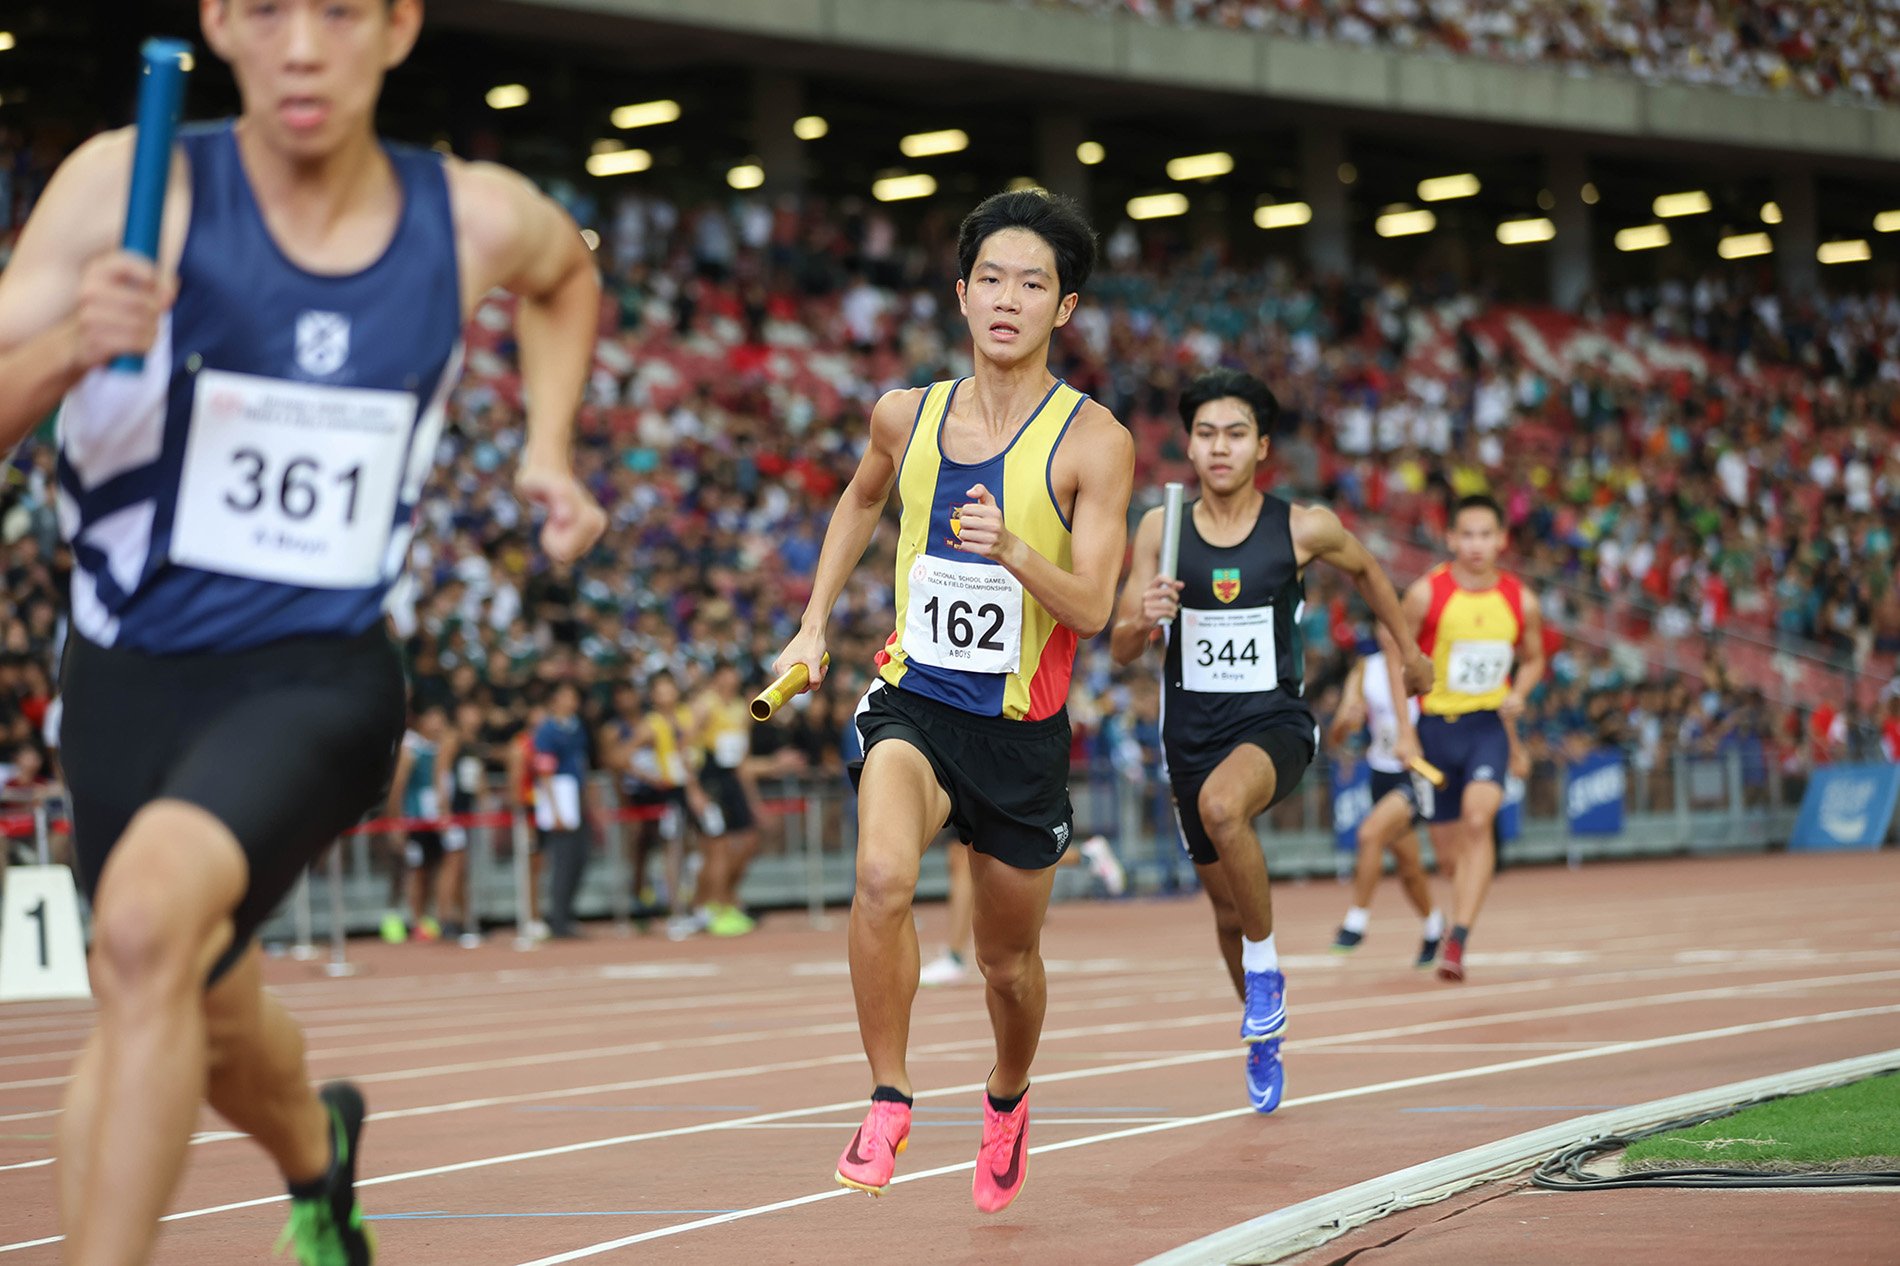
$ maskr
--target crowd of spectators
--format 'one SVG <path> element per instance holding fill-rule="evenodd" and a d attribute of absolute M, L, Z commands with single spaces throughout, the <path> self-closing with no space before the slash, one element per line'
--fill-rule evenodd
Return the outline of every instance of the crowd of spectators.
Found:
<path fill-rule="evenodd" d="M 1507 507 L 1519 567 L 1539 585 L 1557 644 L 1553 675 L 1528 724 L 1534 754 L 1547 764 L 1596 741 L 1626 747 L 1642 768 L 1743 743 L 1752 767 L 1778 761 L 1788 772 L 1869 749 L 1879 728 L 1870 700 L 1831 709 L 1772 675 L 1729 673 L 1742 638 L 1811 666 L 1826 660 L 1889 676 L 1900 633 L 1893 532 L 1900 508 L 1900 302 L 1890 296 L 1789 302 L 1721 278 L 1598 299 L 1580 319 L 1504 308 L 1467 289 L 1370 275 L 1319 281 L 1282 262 L 1234 265 L 1211 243 L 1181 255 L 1123 222 L 1107 234 L 1104 266 L 1056 347 L 1056 368 L 1131 426 L 1140 450 L 1139 512 L 1185 464 L 1174 396 L 1193 373 L 1225 361 L 1263 374 L 1287 408 L 1271 462 L 1275 489 L 1336 504 L 1408 579 L 1437 547 L 1446 495 L 1488 489 Z M 947 207 L 904 235 L 877 205 L 737 201 L 688 207 L 635 196 L 602 211 L 603 333 L 579 431 L 577 467 L 611 516 L 602 544 L 575 568 L 547 567 L 507 480 L 518 448 L 519 393 L 505 305 L 488 303 L 471 326 L 468 372 L 453 400 L 436 479 L 421 505 L 410 574 L 389 603 L 423 702 L 478 705 L 491 764 L 554 682 L 581 686 L 590 735 L 663 672 L 693 691 L 724 661 L 759 681 L 800 617 L 830 507 L 854 468 L 869 407 L 882 390 L 968 371 L 967 339 L 950 293 L 952 218 Z M 69 562 L 57 539 L 50 427 L 14 454 L 0 498 L 0 742 L 15 779 L 44 777 L 43 737 Z M 836 770 L 843 718 L 891 627 L 893 545 L 884 532 L 848 584 L 833 624 L 834 685 L 759 751 L 769 771 Z M 1081 651 L 1074 700 L 1078 760 L 1127 769 L 1144 702 L 1139 675 L 1116 675 L 1101 646 Z M 1311 689 L 1323 707 L 1365 625 L 1340 584 L 1315 575 L 1308 605 Z"/>
<path fill-rule="evenodd" d="M 1360 46 L 1432 51 L 1524 65 L 1551 65 L 1579 73 L 1622 72 L 1648 81 L 1881 102 L 1900 94 L 1900 8 L 1890 0 L 1666 0 L 1336 0 L 1008 0 L 1017 4 L 1131 18 L 1159 24 L 1213 27 Z"/>

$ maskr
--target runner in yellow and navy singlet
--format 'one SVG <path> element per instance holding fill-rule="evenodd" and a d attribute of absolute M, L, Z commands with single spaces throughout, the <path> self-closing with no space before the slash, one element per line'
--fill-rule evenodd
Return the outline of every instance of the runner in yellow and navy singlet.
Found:
<path fill-rule="evenodd" d="M 855 767 L 861 818 L 849 941 L 852 983 L 874 1086 L 870 1111 L 836 1167 L 840 1184 L 878 1195 L 887 1189 L 909 1134 L 911 1088 L 904 1058 L 920 960 L 911 909 L 922 852 L 946 823 L 967 843 L 975 893 L 974 939 L 997 1043 L 972 1194 L 979 1210 L 996 1213 L 1016 1197 L 1026 1176 L 1028 1075 L 1047 1004 L 1039 936 L 1056 865 L 1074 826 L 1067 788 L 1070 729 L 1065 707 L 1077 641 L 1098 634 L 1108 621 L 1124 550 L 1133 468 L 1133 440 L 1109 412 L 1048 371 L 1049 338 L 1072 314 L 1095 257 L 1094 234 L 1073 201 L 1031 189 L 995 195 L 966 217 L 959 234 L 957 297 L 973 339 L 973 372 L 967 379 L 887 394 L 872 413 L 870 442 L 831 519 L 800 633 L 778 658 L 776 673 L 804 664 L 814 686 L 822 681 L 829 614 L 895 490 L 901 501 L 894 630 L 854 719 L 866 755 Z"/>
<path fill-rule="evenodd" d="M 1442 948 L 1438 976 L 1450 981 L 1464 980 L 1464 948 L 1488 890 L 1495 866 L 1491 835 L 1511 757 L 1512 739 L 1509 729 L 1543 672 L 1541 621 L 1533 594 L 1519 578 L 1496 565 L 1506 539 L 1501 510 L 1488 495 L 1463 497 L 1454 509 L 1448 538 L 1454 557 L 1415 582 L 1404 595 L 1406 614 L 1418 631 L 1418 647 L 1433 659 L 1435 685 L 1422 701 L 1416 736 L 1401 736 L 1399 757 L 1406 762 L 1420 755 L 1444 776 L 1444 784 L 1432 791 L 1429 815 L 1435 855 L 1453 880 L 1453 927 Z"/>

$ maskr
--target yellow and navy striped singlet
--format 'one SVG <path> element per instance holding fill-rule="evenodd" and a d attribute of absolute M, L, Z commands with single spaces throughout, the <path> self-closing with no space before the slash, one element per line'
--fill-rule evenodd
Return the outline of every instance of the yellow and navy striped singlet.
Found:
<path fill-rule="evenodd" d="M 898 471 L 897 485 L 902 509 L 896 568 L 896 630 L 878 661 L 885 682 L 978 715 L 1035 721 L 1057 714 L 1067 702 L 1077 640 L 999 562 L 956 551 L 957 517 L 971 487 L 980 483 L 989 489 L 1003 511 L 1007 529 L 1064 570 L 1072 567 L 1071 526 L 1054 499 L 1052 465 L 1058 446 L 1088 397 L 1059 379 L 1005 449 L 985 463 L 961 464 L 943 455 L 940 434 L 955 394 L 965 380 L 935 383 L 927 389 Z"/>

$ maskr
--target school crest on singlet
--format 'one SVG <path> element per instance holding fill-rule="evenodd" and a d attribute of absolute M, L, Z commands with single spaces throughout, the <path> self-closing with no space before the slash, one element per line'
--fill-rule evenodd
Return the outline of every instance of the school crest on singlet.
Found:
<path fill-rule="evenodd" d="M 1211 581 L 1214 596 L 1224 604 L 1230 604 L 1238 597 L 1241 587 L 1241 577 L 1239 568 L 1213 569 Z"/>

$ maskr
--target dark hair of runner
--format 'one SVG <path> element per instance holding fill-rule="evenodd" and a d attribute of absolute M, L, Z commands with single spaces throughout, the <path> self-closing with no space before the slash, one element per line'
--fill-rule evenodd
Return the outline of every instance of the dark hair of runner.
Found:
<path fill-rule="evenodd" d="M 1467 509 L 1482 509 L 1490 511 L 1494 516 L 1500 529 L 1504 526 L 1504 517 L 1500 504 L 1488 494 L 1471 494 L 1460 498 L 1454 505 L 1450 521 L 1454 525 L 1459 515 Z"/>
<path fill-rule="evenodd" d="M 1212 401 L 1228 398 L 1238 399 L 1248 406 L 1260 436 L 1272 438 L 1281 412 L 1277 399 L 1264 382 L 1250 374 L 1233 369 L 1218 369 L 1201 375 L 1189 383 L 1180 398 L 1179 411 L 1185 429 L 1192 434 L 1195 418 L 1200 408 Z"/>
<path fill-rule="evenodd" d="M 1096 234 L 1078 203 L 1068 196 L 1032 189 L 999 193 L 984 200 L 962 221 L 958 237 L 959 278 L 967 283 L 974 268 L 980 248 L 995 233 L 1009 229 L 1023 229 L 1043 238 L 1055 255 L 1060 296 L 1079 291 L 1089 278 L 1095 263 L 1097 249 Z"/>

